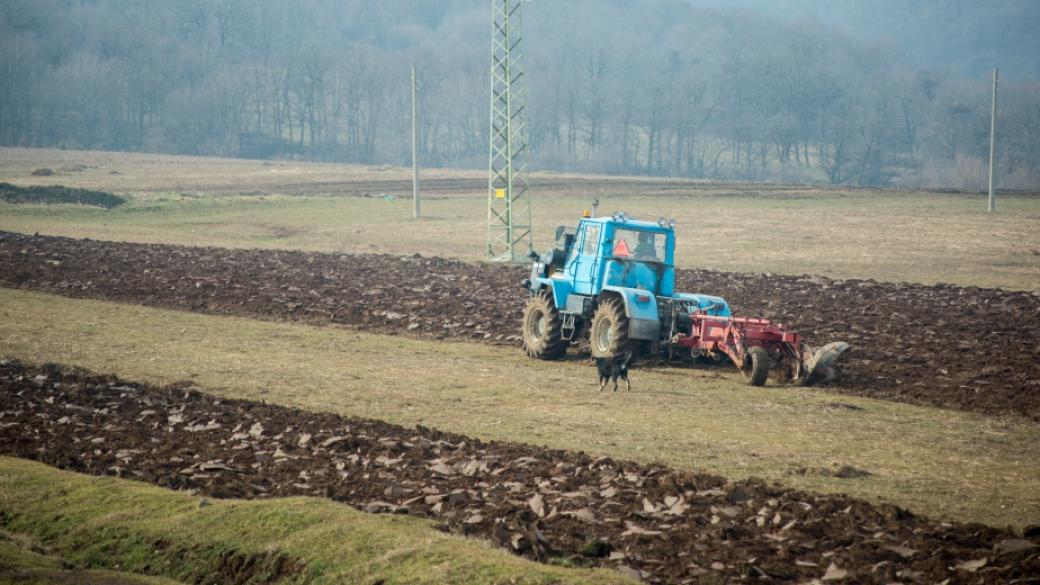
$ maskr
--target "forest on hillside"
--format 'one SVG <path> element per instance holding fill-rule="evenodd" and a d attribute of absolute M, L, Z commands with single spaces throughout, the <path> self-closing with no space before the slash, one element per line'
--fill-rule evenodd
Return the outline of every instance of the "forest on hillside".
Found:
<path fill-rule="evenodd" d="M 998 175 L 1004 188 L 1040 187 L 1040 83 L 1027 65 L 1036 43 L 1010 33 L 1002 46 L 989 36 L 972 67 L 942 66 L 934 46 L 926 59 L 908 58 L 904 45 L 849 31 L 849 18 L 789 19 L 744 8 L 674 0 L 538 0 L 523 3 L 531 169 L 739 180 L 982 189 L 985 183 L 990 115 L 990 78 L 979 70 L 986 59 L 1015 54 L 1017 66 L 1000 84 Z M 490 12 L 487 0 L 392 1 L 348 0 L 7 0 L 0 5 L 0 145 L 118 150 L 403 165 L 410 160 L 409 68 L 415 63 L 421 80 L 421 158 L 426 166 L 486 168 L 488 155 Z M 955 30 L 977 15 L 935 12 L 936 30 Z M 1029 21 L 1037 10 L 1014 1 L 1009 18 Z M 934 17 L 917 13 L 923 28 Z M 960 55 L 973 54 L 961 42 Z"/>
<path fill-rule="evenodd" d="M 852 37 L 885 46 L 899 61 L 917 67 L 939 69 L 958 75 L 968 76 L 985 75 L 996 66 L 1013 78 L 1040 78 L 1040 37 L 1035 32 L 1040 29 L 1040 9 L 1035 0 L 1002 0 L 998 2 L 973 0 L 688 0 L 692 4 L 722 8 L 753 11 L 786 22 L 796 22 L 819 27 L 830 27 Z"/>

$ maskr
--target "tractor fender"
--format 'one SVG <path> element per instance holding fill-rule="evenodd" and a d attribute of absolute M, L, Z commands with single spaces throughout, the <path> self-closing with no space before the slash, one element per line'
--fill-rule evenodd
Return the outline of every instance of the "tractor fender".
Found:
<path fill-rule="evenodd" d="M 554 302 L 556 308 L 562 310 L 566 308 L 566 301 L 573 288 L 571 283 L 565 280 L 545 277 L 539 277 L 532 280 L 531 290 L 535 292 L 545 289 L 551 290 Z"/>
<path fill-rule="evenodd" d="M 660 337 L 661 326 L 656 298 L 652 292 L 646 290 L 609 285 L 603 287 L 600 294 L 601 300 L 604 296 L 617 295 L 623 300 L 626 315 L 629 317 L 629 337 L 633 339 L 650 340 L 657 341 Z"/>
<path fill-rule="evenodd" d="M 731 310 L 728 304 L 723 298 L 711 295 L 687 293 L 676 293 L 673 298 L 685 301 L 691 301 L 695 302 L 700 310 L 704 311 L 709 315 L 724 317 L 732 316 Z"/>

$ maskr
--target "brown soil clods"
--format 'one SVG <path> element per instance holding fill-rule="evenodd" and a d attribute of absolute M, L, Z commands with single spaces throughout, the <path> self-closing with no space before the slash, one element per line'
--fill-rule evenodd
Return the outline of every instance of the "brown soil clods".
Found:
<path fill-rule="evenodd" d="M 843 496 L 806 494 L 753 480 L 731 483 L 719 477 L 518 444 L 482 441 L 464 436 L 249 402 L 217 399 L 186 386 L 157 388 L 55 367 L 29 368 L 5 361 L 0 367 L 0 451 L 87 473 L 117 475 L 214 497 L 326 496 L 375 513 L 408 513 L 437 519 L 454 532 L 486 539 L 527 558 L 611 567 L 653 583 L 684 583 L 700 579 L 730 581 L 752 578 L 769 582 L 926 583 L 1025 583 L 1040 573 L 1040 549 L 1032 539 L 980 525 L 948 524 L 916 516 L 894 506 L 879 506 Z"/>

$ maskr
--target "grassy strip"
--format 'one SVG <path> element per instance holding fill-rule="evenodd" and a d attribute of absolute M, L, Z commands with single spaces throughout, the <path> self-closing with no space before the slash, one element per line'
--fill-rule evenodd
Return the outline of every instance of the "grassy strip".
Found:
<path fill-rule="evenodd" d="M 105 192 L 76 188 L 72 188 L 59 185 L 22 187 L 0 182 L 0 199 L 10 203 L 76 204 L 111 209 L 124 204 L 128 201 L 120 196 Z"/>
<path fill-rule="evenodd" d="M 28 535 L 61 554 L 76 566 L 160 575 L 184 582 L 219 583 L 458 583 L 463 584 L 628 583 L 621 575 L 603 570 L 577 570 L 537 564 L 495 549 L 487 544 L 442 533 L 429 521 L 407 516 L 370 515 L 324 499 L 296 498 L 257 501 L 211 500 L 115 478 L 82 476 L 18 458 L 0 457 L 0 507 L 7 530 Z"/>
<path fill-rule="evenodd" d="M 846 493 L 873 501 L 889 501 L 937 517 L 1019 527 L 1040 522 L 1040 427 L 1029 422 L 835 395 L 823 390 L 746 386 L 729 370 L 653 369 L 633 372 L 633 393 L 597 392 L 594 372 L 586 362 L 535 362 L 514 350 L 464 343 L 433 342 L 315 327 L 200 315 L 0 289 L 0 353 L 32 362 L 55 361 L 140 380 L 166 383 L 188 379 L 219 395 L 385 420 L 406 425 L 420 424 L 481 437 L 534 443 L 706 471 L 732 478 L 761 477 L 800 489 Z"/>
<path fill-rule="evenodd" d="M 175 585 L 179 582 L 166 579 L 105 570 L 74 569 L 69 562 L 51 555 L 41 554 L 25 548 L 27 539 L 18 535 L 10 535 L 0 534 L 0 583 L 8 583 L 22 585 Z"/>

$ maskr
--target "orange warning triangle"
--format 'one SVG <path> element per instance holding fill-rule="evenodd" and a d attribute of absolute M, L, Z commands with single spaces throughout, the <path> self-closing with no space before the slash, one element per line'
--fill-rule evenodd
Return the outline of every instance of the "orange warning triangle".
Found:
<path fill-rule="evenodd" d="M 620 239 L 616 244 L 612 253 L 616 256 L 630 256 L 631 253 L 626 241 L 624 239 Z"/>

